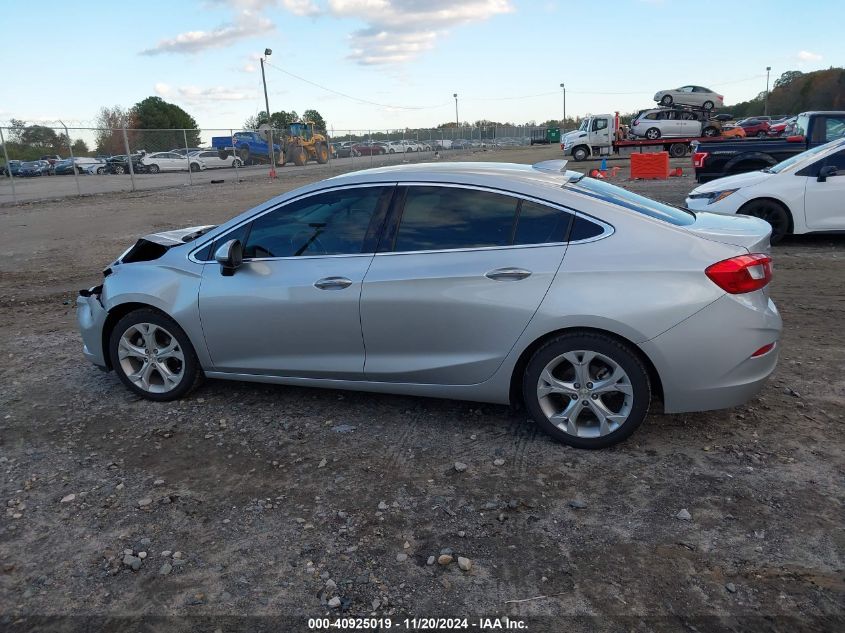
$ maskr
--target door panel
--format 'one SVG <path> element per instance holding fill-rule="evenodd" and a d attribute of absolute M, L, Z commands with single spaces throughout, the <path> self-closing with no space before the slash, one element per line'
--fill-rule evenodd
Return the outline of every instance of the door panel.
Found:
<path fill-rule="evenodd" d="M 360 326 L 359 303 L 362 281 L 373 256 L 363 255 L 316 258 L 306 257 L 246 262 L 231 276 L 222 276 L 218 265 L 209 262 L 204 268 L 199 303 L 203 330 L 215 370 L 242 373 L 260 373 L 292 376 L 355 379 L 361 377 L 364 363 L 364 349 Z M 314 284 L 328 277 L 343 277 L 352 282 L 346 286 L 321 289 Z"/>
<path fill-rule="evenodd" d="M 452 251 L 425 253 L 388 253 L 376 255 L 365 280 L 361 303 L 361 317 L 367 353 L 365 373 L 368 380 L 440 384 L 476 384 L 490 378 L 500 365 L 530 320 L 546 293 L 565 253 L 565 245 L 464 251 Z M 514 275 L 491 280 L 486 274 L 503 269 L 517 269 L 530 272 L 530 276 Z"/>
<path fill-rule="evenodd" d="M 842 202 L 845 198 L 845 172 L 840 175 L 827 178 L 826 182 L 818 182 L 815 177 L 806 178 L 805 197 L 805 214 L 807 225 L 811 230 L 845 230 L 845 207 Z"/>

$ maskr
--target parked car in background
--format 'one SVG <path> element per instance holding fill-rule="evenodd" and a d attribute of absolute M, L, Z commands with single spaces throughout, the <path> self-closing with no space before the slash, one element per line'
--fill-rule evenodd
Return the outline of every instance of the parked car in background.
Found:
<path fill-rule="evenodd" d="M 49 175 L 51 174 L 51 165 L 45 160 L 38 160 L 34 161 L 30 161 L 22 162 L 20 165 L 19 171 L 17 175 L 20 177 L 31 177 Z"/>
<path fill-rule="evenodd" d="M 40 157 L 40 160 L 46 161 L 52 166 L 63 159 L 58 155 L 45 155 Z"/>
<path fill-rule="evenodd" d="M 177 149 L 170 150 L 171 152 L 179 154 L 183 156 L 183 157 L 189 154 L 193 154 L 204 151 L 208 148 L 179 148 Z"/>
<path fill-rule="evenodd" d="M 2 174 L 7 177 L 15 177 L 19 175 L 20 167 L 23 161 L 17 160 L 10 160 L 9 163 L 2 168 Z"/>
<path fill-rule="evenodd" d="M 386 154 L 388 150 L 384 145 L 377 143 L 368 143 L 367 142 L 354 144 L 351 148 L 351 155 L 355 157 Z"/>
<path fill-rule="evenodd" d="M 706 110 L 711 110 L 724 106 L 724 97 L 709 89 L 700 86 L 688 85 L 675 89 L 658 91 L 654 96 L 654 100 L 664 107 L 668 107 L 674 105 L 685 105 L 701 107 Z"/>
<path fill-rule="evenodd" d="M 109 267 L 101 285 L 80 292 L 76 315 L 88 360 L 114 372 L 132 393 L 159 402 L 185 397 L 201 377 L 352 389 L 501 403 L 521 401 L 541 429 L 560 441 L 580 448 L 602 448 L 626 439 L 640 426 L 657 396 L 668 414 L 738 406 L 756 395 L 776 366 L 781 319 L 767 292 L 772 273 L 768 250 L 769 226 L 757 218 L 731 218 L 669 206 L 564 168 L 566 161 L 556 160 L 535 165 L 434 163 L 353 172 L 287 192 L 218 226 L 195 227 L 145 236 Z"/>
<path fill-rule="evenodd" d="M 207 168 L 226 168 L 243 167 L 243 161 L 233 153 L 225 154 L 217 150 L 204 150 L 190 154 L 192 159 L 197 159 Z"/>
<path fill-rule="evenodd" d="M 106 161 L 97 158 L 85 157 L 76 157 L 72 158 L 67 158 L 57 162 L 53 167 L 55 175 L 66 175 L 73 174 L 75 170 L 79 175 L 102 174 L 106 173 Z"/>
<path fill-rule="evenodd" d="M 387 153 L 391 154 L 396 153 L 404 153 L 408 152 L 415 151 L 413 147 L 409 141 L 400 140 L 398 141 L 389 141 L 386 145 Z"/>
<path fill-rule="evenodd" d="M 737 125 L 744 129 L 746 136 L 754 136 L 762 138 L 768 136 L 769 122 L 761 117 L 751 117 L 739 121 Z"/>
<path fill-rule="evenodd" d="M 472 146 L 471 141 L 464 139 L 454 139 L 451 144 L 451 149 L 470 149 Z"/>
<path fill-rule="evenodd" d="M 800 234 L 812 232 L 845 232 L 845 209 L 842 202 L 845 198 L 845 140 L 840 139 L 795 155 L 771 167 L 758 171 L 744 173 L 717 179 L 694 189 L 686 199 L 687 208 L 716 213 L 749 215 L 766 220 L 772 227 L 771 243 L 775 244 L 788 234 Z"/>
<path fill-rule="evenodd" d="M 746 136 L 745 130 L 741 126 L 735 125 L 726 125 L 722 126 L 721 132 L 720 136 L 727 138 L 733 137 L 742 138 Z"/>
<path fill-rule="evenodd" d="M 350 141 L 344 142 L 335 142 L 330 144 L 331 149 L 333 158 L 345 158 L 351 156 L 354 143 Z"/>
<path fill-rule="evenodd" d="M 187 171 L 189 163 L 191 172 L 199 171 L 206 168 L 205 163 L 195 157 L 188 158 L 175 152 L 157 152 L 159 153 L 146 154 L 141 158 L 141 162 L 149 173 L 155 174 L 161 171 Z"/>
<path fill-rule="evenodd" d="M 786 135 L 786 131 L 792 127 L 797 120 L 797 116 L 793 116 L 779 121 L 770 123 L 767 134 L 770 136 L 782 136 Z"/>
<path fill-rule="evenodd" d="M 709 120 L 706 114 L 689 110 L 668 108 L 655 108 L 640 112 L 631 123 L 630 134 L 635 137 L 642 137 L 651 140 L 667 137 L 688 137 L 695 138 L 707 136 L 718 136 L 720 132 L 720 122 Z"/>
<path fill-rule="evenodd" d="M 106 159 L 105 171 L 109 174 L 114 174 L 121 175 L 130 173 L 129 162 L 126 155 L 116 155 Z M 142 154 L 133 154 L 131 158 L 132 170 L 135 174 L 140 174 L 148 172 L 146 166 L 141 162 Z"/>

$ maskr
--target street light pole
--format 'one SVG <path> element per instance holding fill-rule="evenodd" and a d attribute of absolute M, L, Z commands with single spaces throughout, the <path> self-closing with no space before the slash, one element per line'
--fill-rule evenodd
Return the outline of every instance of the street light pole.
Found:
<path fill-rule="evenodd" d="M 772 67 L 768 66 L 766 68 L 767 73 L 766 88 L 764 106 L 764 115 L 768 115 L 768 109 L 769 87 L 769 74 Z"/>
<path fill-rule="evenodd" d="M 562 89 L 563 118 L 562 125 L 562 132 L 565 132 L 566 118 L 566 99 L 565 84 L 560 82 L 560 86 Z"/>
<path fill-rule="evenodd" d="M 265 58 L 270 56 L 272 53 L 272 49 L 266 48 L 264 53 L 266 55 L 260 59 L 261 65 L 262 80 L 263 84 L 265 100 L 265 105 L 267 117 L 268 131 L 268 155 L 270 166 L 270 170 L 269 175 L 272 180 L 276 178 L 275 162 L 272 127 L 270 123 L 270 113 L 264 66 Z"/>
<path fill-rule="evenodd" d="M 458 105 L 458 94 L 454 92 L 453 96 L 455 99 L 456 122 L 456 134 L 457 136 L 459 126 Z"/>

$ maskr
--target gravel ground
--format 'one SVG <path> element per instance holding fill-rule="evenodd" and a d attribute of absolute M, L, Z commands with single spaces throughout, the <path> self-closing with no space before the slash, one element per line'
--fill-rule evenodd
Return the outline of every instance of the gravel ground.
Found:
<path fill-rule="evenodd" d="M 467 617 L 469 629 L 497 630 L 478 618 L 507 617 L 537 631 L 843 631 L 843 423 L 845 412 L 845 237 L 794 238 L 776 249 L 773 294 L 785 320 L 780 366 L 758 399 L 733 410 L 671 416 L 654 413 L 630 440 L 612 449 L 587 453 L 550 442 L 522 413 L 486 404 L 210 381 L 179 403 L 157 404 L 133 397 L 115 378 L 84 362 L 74 320 L 75 291 L 97 283 L 99 270 L 141 233 L 218 222 L 315 176 L 286 169 L 279 181 L 91 197 L 0 208 L 0 289 L 3 293 L 0 356 L 0 625 L 3 631 L 80 629 L 93 621 L 62 616 L 94 616 L 94 630 L 150 624 L 154 629 L 308 631 L 307 617 L 344 616 L 392 618 L 394 631 L 410 617 Z M 617 183 L 677 204 L 694 184 L 689 174 L 663 182 L 629 182 L 622 161 Z M 559 156 L 557 147 L 479 153 L 480 159 L 528 162 Z"/>

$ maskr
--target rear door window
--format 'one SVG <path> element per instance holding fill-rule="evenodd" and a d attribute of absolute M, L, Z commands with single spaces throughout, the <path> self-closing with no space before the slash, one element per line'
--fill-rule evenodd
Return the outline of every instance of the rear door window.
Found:
<path fill-rule="evenodd" d="M 520 205 L 517 225 L 513 241 L 514 245 L 523 245 L 565 242 L 574 216 L 568 212 L 535 202 L 523 200 Z"/>
<path fill-rule="evenodd" d="M 516 214 L 518 199 L 510 196 L 486 191 L 456 187 L 430 186 L 409 186 L 407 190 L 404 206 L 395 239 L 393 250 L 397 252 L 478 248 L 510 245 Z"/>

